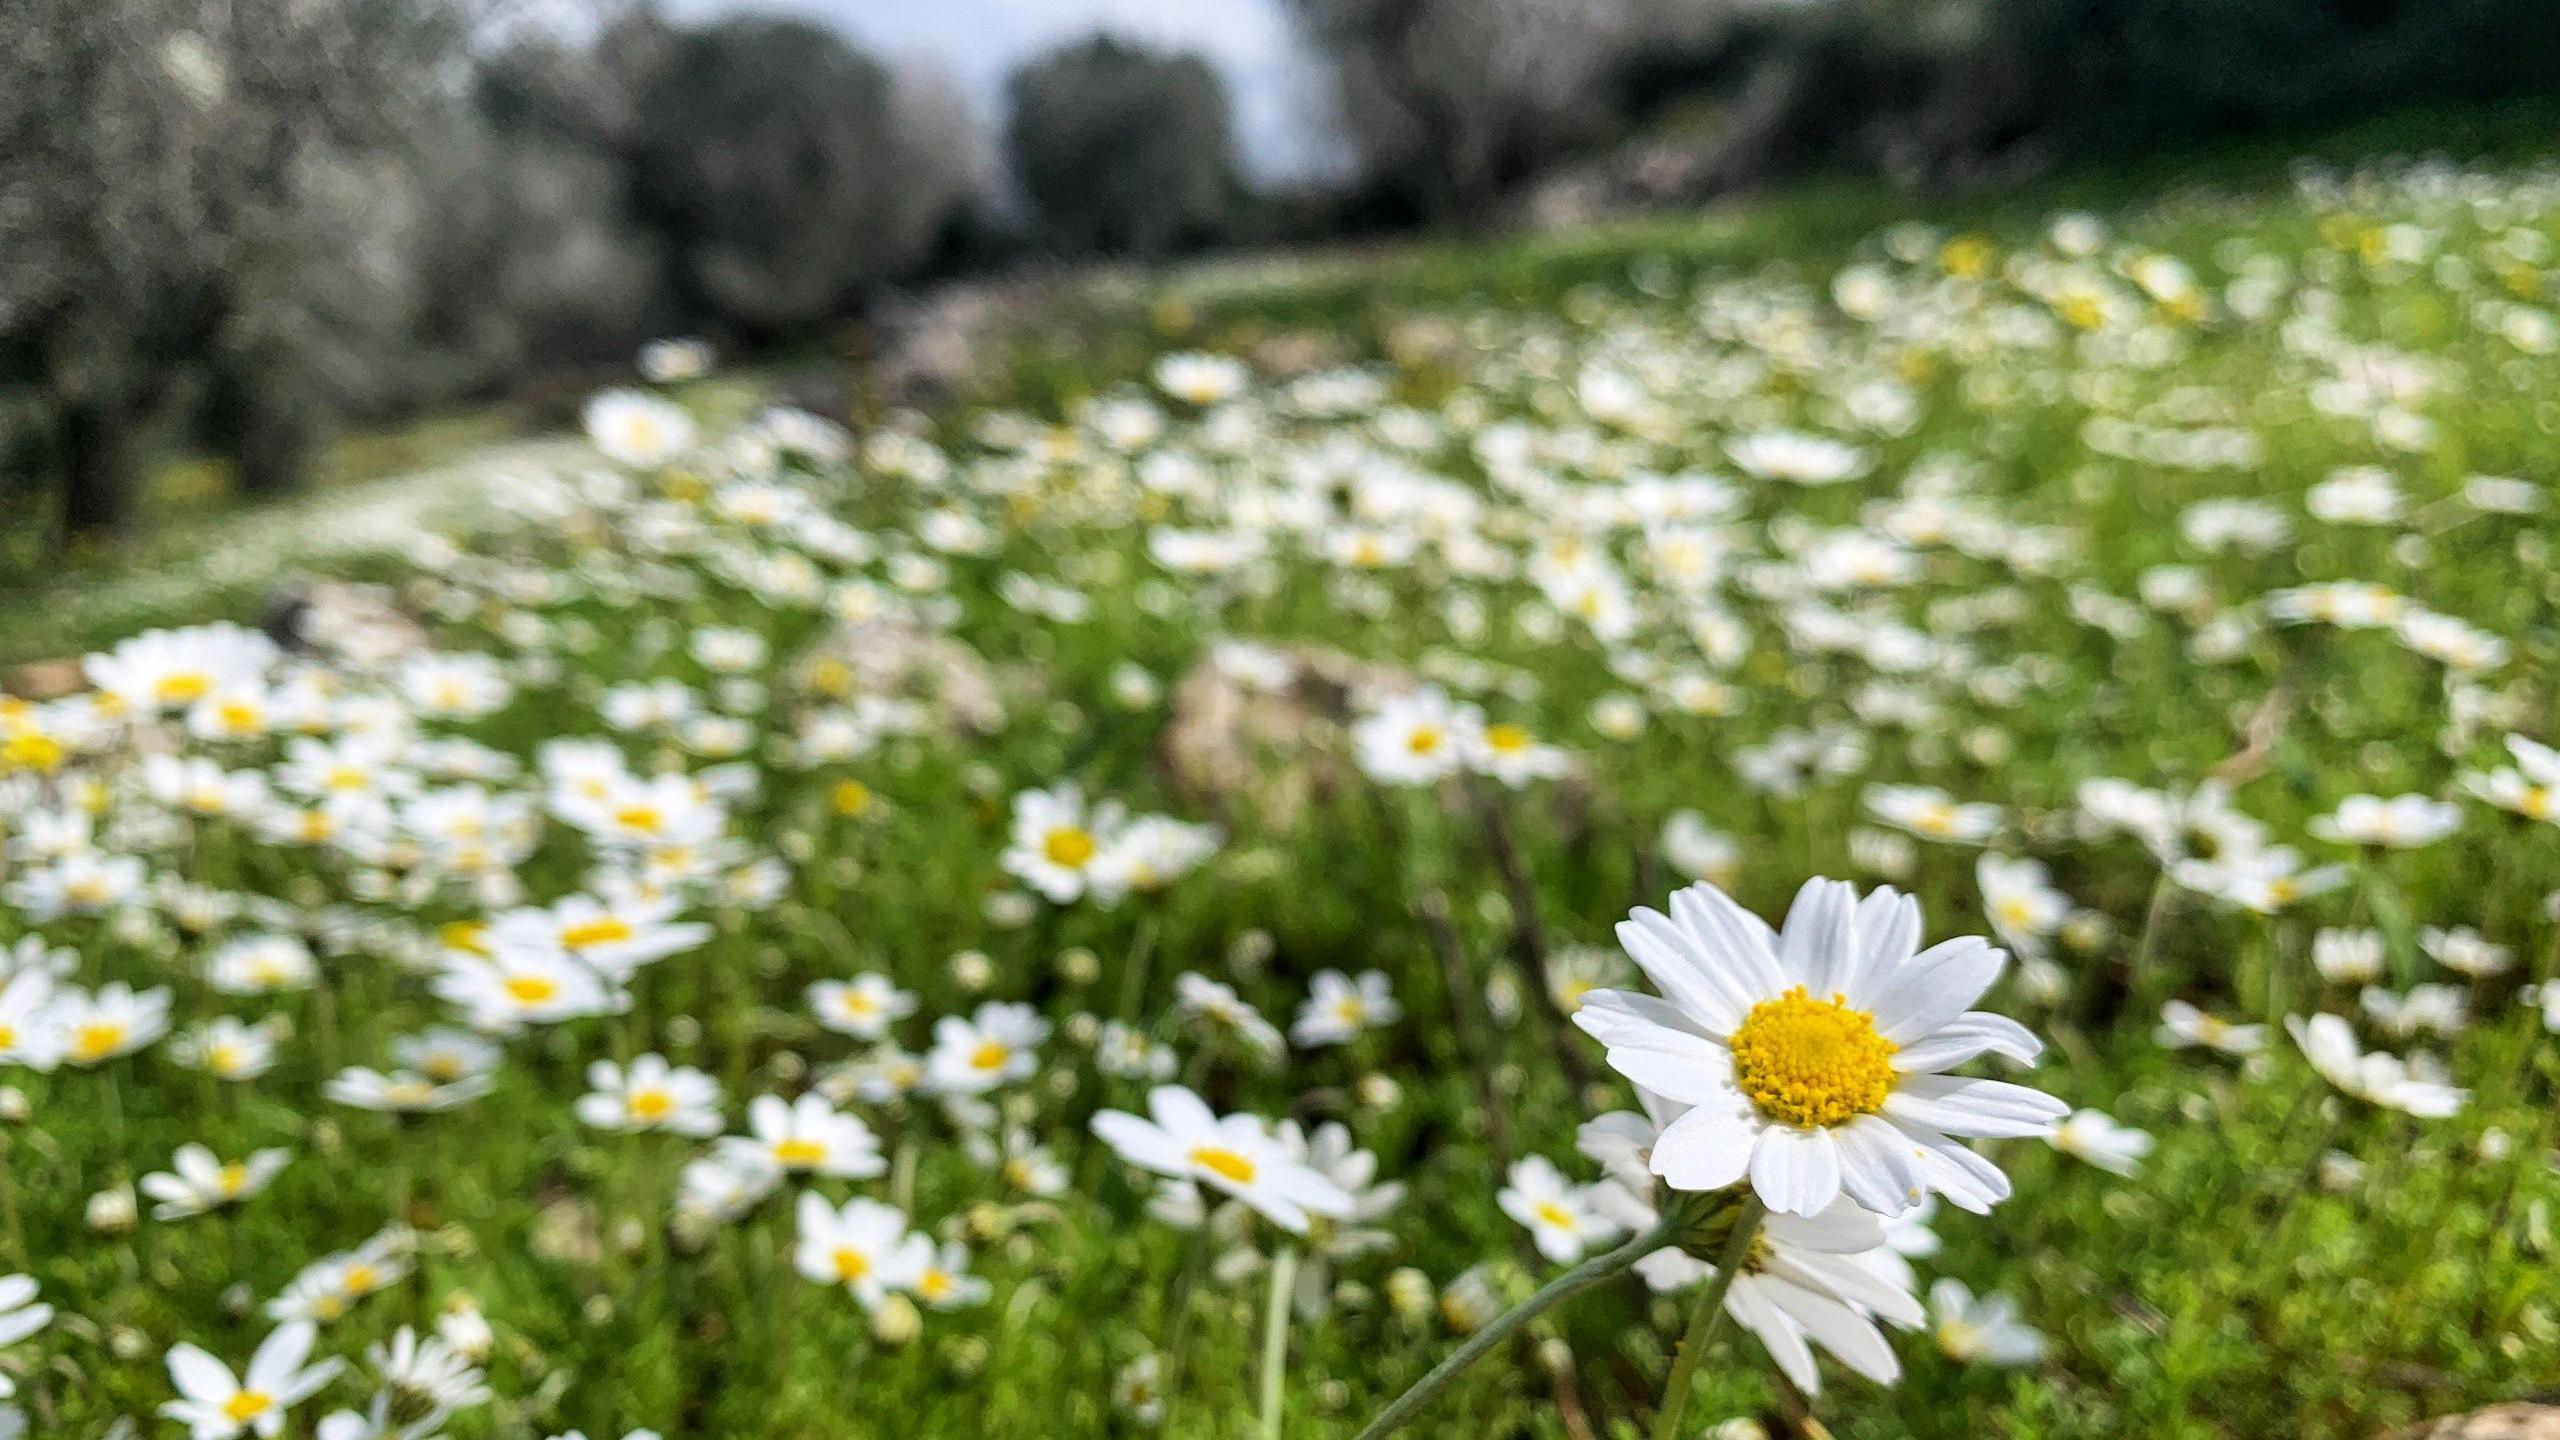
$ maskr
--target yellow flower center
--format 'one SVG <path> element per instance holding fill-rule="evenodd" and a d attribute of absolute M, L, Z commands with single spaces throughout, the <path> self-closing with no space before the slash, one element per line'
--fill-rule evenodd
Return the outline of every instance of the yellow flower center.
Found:
<path fill-rule="evenodd" d="M 248 1173 L 246 1166 L 240 1162 L 231 1162 L 220 1167 L 217 1177 L 217 1188 L 224 1197 L 236 1197 L 244 1190 L 247 1183 Z"/>
<path fill-rule="evenodd" d="M 233 1422 L 245 1424 L 265 1414 L 273 1405 L 272 1397 L 262 1391 L 240 1390 L 222 1405 L 222 1414 Z"/>
<path fill-rule="evenodd" d="M 982 1042 L 971 1052 L 970 1063 L 973 1068 L 983 1071 L 991 1071 L 1003 1067 L 1011 1057 L 1011 1048 L 1002 1042 L 994 1040 L 987 1040 Z"/>
<path fill-rule="evenodd" d="M 819 1142 L 801 1138 L 791 1138 L 776 1144 L 772 1152 L 775 1162 L 787 1168 L 810 1168 L 822 1162 L 826 1155 L 825 1146 Z"/>
<path fill-rule="evenodd" d="M 1527 750 L 1531 742 L 1530 734 L 1524 727 L 1514 724 L 1496 724 L 1487 728 L 1484 734 L 1485 741 L 1489 749 L 1501 753 L 1516 753 Z"/>
<path fill-rule="evenodd" d="M 628 1099 L 628 1111 L 634 1119 L 652 1123 L 664 1120 L 673 1113 L 675 1107 L 672 1096 L 664 1090 L 651 1089 L 634 1092 Z"/>
<path fill-rule="evenodd" d="M 1199 1146 L 1190 1151 L 1188 1158 L 1193 1165 L 1237 1185 L 1251 1184 L 1257 1172 L 1257 1168 L 1251 1159 L 1234 1151 L 1214 1146 Z"/>
<path fill-rule="evenodd" d="M 15 767 L 49 772 L 61 763 L 65 752 L 61 742 L 39 732 L 29 730 L 12 735 L 0 750 L 0 758 Z"/>
<path fill-rule="evenodd" d="M 616 812 L 614 818 L 621 827 L 646 833 L 656 833 L 665 823 L 656 807 L 641 805 L 625 807 Z"/>
<path fill-rule="evenodd" d="M 1802 1128 L 1832 1127 L 1881 1108 L 1893 1085 L 1890 1058 L 1898 1048 L 1876 1032 L 1871 1013 L 1850 1009 L 1840 995 L 1817 1001 L 1800 985 L 1781 996 L 1755 1005 L 1729 1040 L 1738 1085 L 1766 1117 Z"/>
<path fill-rule="evenodd" d="M 169 675 L 160 680 L 156 688 L 156 697 L 164 704 L 190 704 L 204 696 L 211 687 L 210 677 L 202 672 L 177 672 Z"/>
<path fill-rule="evenodd" d="M 501 985 L 509 996 L 521 1004 L 536 1005 L 550 1001 L 558 995 L 560 986 L 548 977 L 536 975 L 509 976 Z"/>
<path fill-rule="evenodd" d="M 929 1301 L 937 1301 L 950 1296 L 955 1285 L 954 1278 L 946 1272 L 936 1269 L 928 1269 L 917 1283 L 918 1293 Z"/>
<path fill-rule="evenodd" d="M 2544 820 L 2552 818 L 2554 811 L 2554 793 L 2549 787 L 2532 786 L 2525 789 L 2519 798 L 2517 809 L 2521 813 L 2531 819 Z"/>
<path fill-rule="evenodd" d="M 860 1280 L 869 1273 L 872 1267 L 868 1257 L 860 1251 L 849 1247 L 838 1247 L 832 1253 L 832 1266 L 839 1282 L 850 1283 Z"/>
<path fill-rule="evenodd" d="M 341 1287 L 348 1295 L 359 1297 L 369 1294 L 379 1286 L 381 1277 L 375 1267 L 361 1264 L 350 1267 L 344 1274 Z"/>
<path fill-rule="evenodd" d="M 574 951 L 598 945 L 626 941 L 634 936 L 633 926 L 621 919 L 608 915 L 564 927 L 558 937 L 563 948 Z"/>
<path fill-rule="evenodd" d="M 451 921 L 439 927 L 439 939 L 448 948 L 476 955 L 487 955 L 488 951 L 485 942 L 487 927 L 485 923 L 473 921 Z"/>
<path fill-rule="evenodd" d="M 1411 754 L 1425 756 L 1436 753 L 1444 742 L 1444 734 L 1437 726 L 1417 726 L 1410 734 L 1407 743 Z"/>
<path fill-rule="evenodd" d="M 859 780 L 846 779 L 839 782 L 831 789 L 832 806 L 838 814 L 849 817 L 859 816 L 870 808 L 873 792 Z"/>
<path fill-rule="evenodd" d="M 99 1060 L 111 1054 L 125 1039 L 128 1027 L 118 1022 L 101 1021 L 80 1025 L 75 1031 L 71 1056 L 74 1060 L 83 1062 Z"/>
<path fill-rule="evenodd" d="M 1534 1206 L 1534 1213 L 1541 1222 L 1553 1228 L 1570 1231 L 1578 1228 L 1572 1215 L 1554 1201 L 1543 1201 Z"/>
<path fill-rule="evenodd" d="M 1098 849 L 1097 841 L 1088 831 L 1077 827 L 1063 827 L 1049 832 L 1043 840 L 1043 854 L 1053 863 L 1071 869 L 1079 869 L 1092 860 Z"/>

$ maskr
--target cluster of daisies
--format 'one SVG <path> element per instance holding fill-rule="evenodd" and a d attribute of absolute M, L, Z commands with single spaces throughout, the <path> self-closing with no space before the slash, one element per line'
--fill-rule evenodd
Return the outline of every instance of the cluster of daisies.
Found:
<path fill-rule="evenodd" d="M 87 656 L 72 692 L 0 707 L 0 1438 L 169 1424 L 197 1439 L 812 1432 L 845 1392 L 896 1407 L 1034 1364 L 1060 1430 L 1235 1428 L 1239 1392 L 1266 1436 L 1459 1423 L 1477 1368 L 1532 1323 L 1575 1369 L 1563 1298 L 1608 1286 L 1668 1373 L 1590 1377 L 1588 1402 L 1678 1425 L 1704 1350 L 1785 1407 L 1852 1406 L 1923 1369 L 1934 1386 L 2106 1385 L 2111 1352 L 2072 1337 L 2073 1295 L 1960 1239 L 1975 1218 L 2142 1187 L 2182 1101 L 2152 1075 L 2326 1117 L 2281 1134 L 2305 1188 L 2354 1201 L 2372 1164 L 2423 1143 L 2515 1148 L 2472 1116 L 2560 1024 L 2552 900 L 2560 776 L 2549 711 L 2555 570 L 2535 441 L 2558 425 L 2560 178 L 2419 167 L 2299 181 L 2317 228 L 2172 254 L 2076 213 L 2012 240 L 1900 225 L 1827 277 L 1786 270 L 1684 282 L 1661 266 L 1543 313 L 1408 316 L 1374 362 L 1285 367 L 1187 352 L 1055 415 L 893 416 L 861 433 L 788 409 L 717 435 L 643 389 L 591 402 L 592 459 L 506 487 L 508 522 L 467 540 L 422 536 L 395 587 L 340 587 L 275 634 L 222 622 L 146 632 Z M 1360 1370 L 1307 1374 L 1314 1326 Z"/>

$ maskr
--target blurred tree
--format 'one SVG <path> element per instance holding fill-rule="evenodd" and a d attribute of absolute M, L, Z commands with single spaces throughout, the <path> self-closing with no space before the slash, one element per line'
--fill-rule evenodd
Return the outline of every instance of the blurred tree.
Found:
<path fill-rule="evenodd" d="M 1228 99 L 1221 80 L 1207 62 L 1195 54 L 1163 54 L 1100 35 L 1035 57 L 1011 76 L 1006 146 L 1013 169 L 1051 242 L 1071 250 L 1159 256 L 1215 239 L 1239 194 L 1230 144 Z"/>
<path fill-rule="evenodd" d="M 880 218 L 893 212 L 899 184 L 900 141 L 888 72 L 829 31 L 807 22 L 754 17 L 659 34 L 638 61 L 635 196 L 640 214 L 664 236 L 677 293 L 690 307 L 761 339 L 789 334 L 843 314 L 867 285 L 895 272 L 906 258 Z M 627 37 L 629 54 L 643 48 Z"/>
<path fill-rule="evenodd" d="M 1306 32 L 1331 62 L 1342 121 L 1361 156 L 1368 177 L 1426 220 L 1481 219 L 1502 188 L 1608 131 L 1615 119 L 1609 77 L 1650 26 L 1651 0 L 1289 0 Z"/>

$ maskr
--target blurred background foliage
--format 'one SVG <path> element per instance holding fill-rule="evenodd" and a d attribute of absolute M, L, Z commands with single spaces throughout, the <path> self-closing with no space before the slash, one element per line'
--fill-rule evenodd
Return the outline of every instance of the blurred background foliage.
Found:
<path fill-rule="evenodd" d="M 0 467 L 13 517 L 0 572 L 40 572 L 60 550 L 128 531 L 177 455 L 233 496 L 270 497 L 329 471 L 324 444 L 335 429 L 491 400 L 551 418 L 654 335 L 701 334 L 732 355 L 858 352 L 868 322 L 921 285 L 1096 256 L 1142 259 L 1412 230 L 1569 229 L 1602 216 L 1691 205 L 1810 173 L 1864 175 L 1921 193 L 1989 188 L 2071 159 L 2104 161 L 2345 119 L 2416 101 L 2474 104 L 2560 87 L 2560 9 L 2546 0 L 1281 0 L 1326 64 L 1349 172 L 1258 192 L 1241 180 L 1224 84 L 1204 60 L 1097 35 L 1027 61 L 1011 79 L 1004 115 L 982 115 L 941 71 L 888 64 L 814 22 L 746 14 L 680 23 L 641 3 L 517 14 L 502 0 L 0 0 L 0 422 Z"/>

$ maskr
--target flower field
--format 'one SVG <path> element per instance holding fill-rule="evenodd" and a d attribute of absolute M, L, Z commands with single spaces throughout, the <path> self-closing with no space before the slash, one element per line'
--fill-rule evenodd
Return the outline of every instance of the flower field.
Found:
<path fill-rule="evenodd" d="M 849 428 L 786 410 L 716 433 L 645 390 L 590 402 L 591 455 L 499 486 L 504 525 L 414 540 L 391 587 L 330 589 L 270 633 L 206 617 L 89 654 L 76 693 L 0 708 L 0 1436 L 909 1437 L 2366 1436 L 2560 1382 L 2554 1104 L 2560 1077 L 2560 587 L 2549 477 L 2560 469 L 2560 171 L 2408 165 L 2299 175 L 2284 193 L 1983 228 L 1898 224 L 1836 256 L 1691 273 L 1643 263 L 1545 302 L 1404 308 L 1371 352 L 1301 365 L 1185 342 L 1054 414 L 993 405 Z"/>

